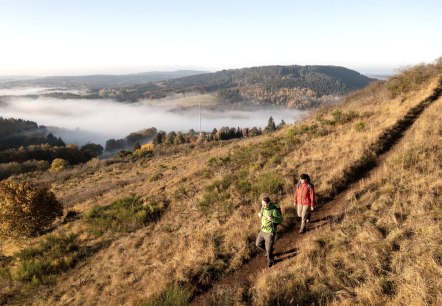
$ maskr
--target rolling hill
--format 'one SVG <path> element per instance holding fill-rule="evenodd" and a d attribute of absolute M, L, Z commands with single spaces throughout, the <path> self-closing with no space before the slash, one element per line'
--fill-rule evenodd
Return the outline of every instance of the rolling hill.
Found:
<path fill-rule="evenodd" d="M 374 80 L 347 68 L 334 66 L 269 66 L 224 70 L 213 73 L 195 75 L 158 82 L 154 84 L 131 86 L 120 88 L 107 88 L 99 91 L 99 96 L 113 98 L 123 101 L 134 101 L 166 98 L 171 95 L 176 94 L 209 93 L 216 96 L 219 103 L 224 106 L 231 106 L 237 103 L 258 104 L 268 104 L 302 109 L 315 107 L 325 102 L 332 102 L 350 91 L 362 88 Z"/>
<path fill-rule="evenodd" d="M 442 301 L 442 289 L 441 164 L 442 60 L 432 64 L 417 66 L 401 72 L 385 82 L 372 82 L 367 86 L 346 96 L 342 103 L 321 107 L 303 120 L 270 134 L 246 139 L 165 147 L 148 157 L 127 156 L 108 160 L 96 160 L 58 172 L 36 172 L 20 177 L 25 180 L 50 184 L 55 195 L 63 203 L 65 212 L 50 231 L 38 237 L 16 240 L 3 237 L 1 241 L 0 272 L 0 302 L 4 304 L 97 305 L 213 305 L 390 304 L 437 305 Z M 270 270 L 254 244 L 258 229 L 259 196 L 265 193 L 281 204 L 285 221 L 280 230 L 281 239 L 276 242 L 277 262 Z M 306 235 L 296 233 L 299 226 L 292 203 L 294 181 L 302 173 L 309 173 L 313 180 L 320 202 Z"/>
<path fill-rule="evenodd" d="M 11 87 L 30 87 L 34 86 L 47 87 L 59 87 L 74 88 L 85 87 L 91 89 L 97 89 L 109 87 L 134 85 L 138 84 L 142 84 L 164 80 L 183 77 L 198 74 L 207 73 L 202 71 L 184 70 L 180 70 L 176 71 L 159 71 L 120 75 L 95 75 L 73 76 L 53 76 L 34 78 L 29 78 L 25 80 L 10 80 L 13 78 L 6 78 L 3 82 L 2 87 L 6 88 Z"/>
<path fill-rule="evenodd" d="M 8 88 L 32 86 L 55 88 L 77 88 L 88 89 L 82 93 L 58 92 L 51 92 L 42 94 L 43 96 L 64 99 L 86 98 L 88 99 L 109 98 L 124 102 L 136 102 L 148 100 L 158 103 L 175 99 L 190 97 L 194 100 L 212 101 L 206 107 L 216 107 L 226 109 L 242 106 L 269 105 L 302 109 L 313 108 L 323 104 L 329 104 L 337 101 L 350 91 L 360 89 L 375 80 L 347 68 L 335 66 L 293 66 L 269 66 L 224 70 L 212 73 L 206 73 L 197 71 L 154 72 L 126 75 L 53 76 L 20 81 L 12 81 L 1 84 L 1 88 Z M 39 95 L 27 95 L 37 99 Z"/>

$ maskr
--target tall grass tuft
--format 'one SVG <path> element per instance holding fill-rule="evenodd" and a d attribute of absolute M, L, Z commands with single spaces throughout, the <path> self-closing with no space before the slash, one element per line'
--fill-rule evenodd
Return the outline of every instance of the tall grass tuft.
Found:
<path fill-rule="evenodd" d="M 50 284 L 55 282 L 55 276 L 71 268 L 80 260 L 88 254 L 85 249 L 80 248 L 77 235 L 72 234 L 68 235 L 62 234 L 60 235 L 49 235 L 44 241 L 40 242 L 38 246 L 24 249 L 17 255 L 18 265 L 13 269 L 11 274 L 13 279 L 19 281 L 31 283 L 34 285 L 39 284 Z"/>
<path fill-rule="evenodd" d="M 146 301 L 141 305 L 146 306 L 183 306 L 188 305 L 191 295 L 187 290 L 183 289 L 176 285 L 175 285 L 168 288 L 158 296 Z"/>
<path fill-rule="evenodd" d="M 106 231 L 117 232 L 131 232 L 141 227 L 150 222 L 158 220 L 161 214 L 166 208 L 168 204 L 167 200 L 163 199 L 153 199 L 144 202 L 142 199 L 133 195 L 116 201 L 109 206 L 95 207 L 84 213 L 84 219 L 88 226 L 89 232 L 97 236 L 102 236 Z"/>

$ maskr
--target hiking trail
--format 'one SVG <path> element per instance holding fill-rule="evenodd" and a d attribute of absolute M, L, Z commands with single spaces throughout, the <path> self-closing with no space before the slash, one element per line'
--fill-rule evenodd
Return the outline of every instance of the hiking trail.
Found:
<path fill-rule="evenodd" d="M 311 239 L 320 228 L 334 220 L 338 220 L 344 217 L 348 201 L 355 188 L 366 179 L 373 177 L 383 168 L 387 159 L 395 150 L 406 132 L 420 116 L 424 110 L 442 95 L 442 78 L 431 95 L 412 108 L 391 127 L 386 129 L 370 147 L 368 154 L 372 154 L 373 158 L 363 158 L 350 167 L 345 175 L 349 178 L 334 189 L 331 197 L 325 199 L 325 203 L 321 205 L 313 211 L 311 221 L 307 225 L 307 232 L 303 234 L 298 233 L 300 224 L 298 220 L 291 228 L 284 228 L 282 235 L 274 243 L 274 257 L 275 263 L 271 268 L 267 268 L 267 260 L 260 251 L 239 269 L 229 274 L 223 275 L 210 287 L 192 299 L 189 305 L 200 306 L 208 305 L 218 291 L 226 291 L 230 288 L 234 289 L 241 288 L 247 304 L 252 304 L 250 290 L 253 286 L 258 275 L 267 269 L 278 269 L 284 265 L 279 264 L 297 255 L 304 239 Z"/>

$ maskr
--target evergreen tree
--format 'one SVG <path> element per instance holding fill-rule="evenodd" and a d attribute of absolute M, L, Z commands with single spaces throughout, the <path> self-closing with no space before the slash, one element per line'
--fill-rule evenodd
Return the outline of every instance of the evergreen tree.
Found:
<path fill-rule="evenodd" d="M 174 140 L 174 144 L 176 145 L 183 144 L 187 141 L 186 140 L 182 132 L 178 132 L 176 135 L 176 136 Z"/>
<path fill-rule="evenodd" d="M 285 126 L 286 124 L 284 120 L 281 120 L 280 124 L 277 126 L 277 129 L 279 129 Z"/>
<path fill-rule="evenodd" d="M 276 130 L 276 126 L 274 120 L 272 116 L 271 115 L 268 121 L 267 127 L 265 129 L 266 132 L 272 132 Z"/>
<path fill-rule="evenodd" d="M 141 146 L 139 142 L 136 142 L 133 147 L 133 151 L 135 151 L 141 148 Z"/>
<path fill-rule="evenodd" d="M 167 136 L 166 140 L 167 144 L 173 145 L 175 141 L 176 135 L 177 135 L 176 132 L 172 131 L 167 135 Z"/>
<path fill-rule="evenodd" d="M 159 131 L 155 136 L 153 142 L 155 145 L 162 144 L 165 142 L 166 138 L 166 133 L 163 131 Z"/>

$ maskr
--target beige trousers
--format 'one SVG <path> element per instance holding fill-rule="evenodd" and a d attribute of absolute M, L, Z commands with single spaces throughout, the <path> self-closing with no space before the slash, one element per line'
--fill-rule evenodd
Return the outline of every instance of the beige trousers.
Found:
<path fill-rule="evenodd" d="M 301 224 L 300 231 L 302 231 L 305 229 L 306 219 L 308 219 L 310 218 L 311 210 L 309 205 L 307 205 L 297 204 L 297 214 L 301 219 Z"/>

